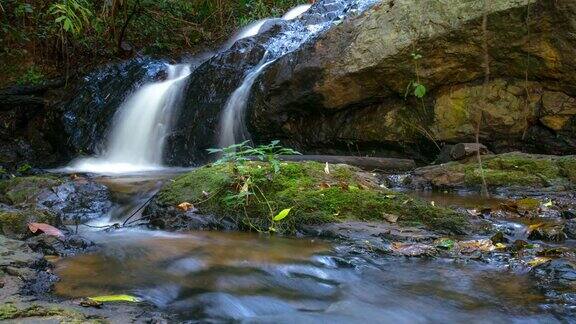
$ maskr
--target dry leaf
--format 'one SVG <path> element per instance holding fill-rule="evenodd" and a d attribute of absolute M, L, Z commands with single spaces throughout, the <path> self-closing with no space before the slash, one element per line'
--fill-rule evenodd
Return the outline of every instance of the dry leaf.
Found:
<path fill-rule="evenodd" d="M 460 251 L 466 253 L 471 253 L 476 251 L 487 252 L 493 251 L 496 247 L 495 247 L 490 239 L 481 239 L 479 240 L 474 240 L 458 242 L 457 245 Z"/>
<path fill-rule="evenodd" d="M 177 204 L 177 208 L 181 210 L 186 212 L 187 211 L 194 208 L 194 205 L 188 202 L 184 202 L 178 205 Z"/>
<path fill-rule="evenodd" d="M 57 237 L 64 237 L 64 234 L 58 229 L 50 225 L 43 223 L 30 223 L 29 222 L 28 227 L 31 232 L 36 234 L 39 231 L 48 235 L 54 236 Z"/>
<path fill-rule="evenodd" d="M 392 242 L 391 247 L 392 251 L 405 256 L 410 256 L 414 257 L 419 256 L 430 256 L 435 254 L 436 250 L 431 246 L 420 243 L 408 243 Z"/>

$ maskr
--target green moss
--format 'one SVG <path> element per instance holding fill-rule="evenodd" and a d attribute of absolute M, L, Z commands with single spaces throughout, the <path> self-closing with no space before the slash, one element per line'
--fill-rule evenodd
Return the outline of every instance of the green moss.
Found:
<path fill-rule="evenodd" d="M 483 170 L 486 181 L 489 186 L 509 186 L 513 185 L 526 186 L 536 186 L 543 187 L 558 184 L 566 184 L 567 182 L 576 180 L 576 157 L 572 156 L 561 157 L 529 154 L 515 152 L 497 155 L 483 157 Z M 464 164 L 456 163 L 447 164 L 446 167 L 454 169 L 454 171 L 464 171 L 465 175 L 465 183 L 469 185 L 476 185 L 481 183 L 481 174 L 475 159 Z"/>
<path fill-rule="evenodd" d="M 29 176 L 27 177 L 17 177 L 7 180 L 0 181 L 0 196 L 2 196 L 4 201 L 10 204 L 19 204 L 28 202 L 44 189 L 60 185 L 63 181 L 51 176 Z"/>
<path fill-rule="evenodd" d="M 106 323 L 106 321 L 96 318 L 84 315 L 84 314 L 70 310 L 54 307 L 45 307 L 37 305 L 32 305 L 25 308 L 20 308 L 12 303 L 5 303 L 0 306 L 0 320 L 10 320 L 34 317 L 53 317 L 62 323 Z"/>
<path fill-rule="evenodd" d="M 33 222 L 45 223 L 53 225 L 58 225 L 58 217 L 46 210 L 40 210 L 30 209 L 32 210 L 18 211 L 4 211 L 0 212 L 0 233 L 10 237 L 20 237 L 28 233 L 27 224 Z"/>
<path fill-rule="evenodd" d="M 565 177 L 569 179 L 573 182 L 576 183 L 576 156 L 564 156 L 566 157 L 561 157 L 558 161 L 558 165 L 560 166 L 561 174 Z"/>
<path fill-rule="evenodd" d="M 388 191 L 378 187 L 357 169 L 346 165 L 330 165 L 330 174 L 324 172 L 325 164 L 315 162 L 283 163 L 280 173 L 274 174 L 266 164 L 257 162 L 246 163 L 243 175 L 253 183 L 255 195 L 250 196 L 245 206 L 230 204 L 228 197 L 238 193 L 240 189 L 235 181 L 238 170 L 229 164 L 214 166 L 205 166 L 178 178 L 163 188 L 158 196 L 158 202 L 163 205 L 173 206 L 183 202 L 194 203 L 201 211 L 232 217 L 248 228 L 268 228 L 270 216 L 285 208 L 293 207 L 291 214 L 280 224 L 280 229 L 285 232 L 292 232 L 302 225 L 350 220 L 379 221 L 384 220 L 383 214 L 395 214 L 399 216 L 399 222 L 410 223 L 423 223 L 434 229 L 448 230 L 461 233 L 467 222 L 463 216 L 447 209 L 432 206 L 425 202 L 400 193 Z"/>

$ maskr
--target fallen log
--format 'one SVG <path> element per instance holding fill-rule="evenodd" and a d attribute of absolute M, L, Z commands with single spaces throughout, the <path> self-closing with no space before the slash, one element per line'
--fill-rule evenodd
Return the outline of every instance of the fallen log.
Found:
<path fill-rule="evenodd" d="M 358 167 L 367 170 L 374 171 L 372 170 L 387 171 L 407 171 L 415 169 L 416 165 L 414 160 L 408 159 L 387 158 L 375 157 L 343 156 L 321 155 L 282 155 L 278 158 L 283 161 L 293 161 L 297 162 L 302 161 L 313 161 L 334 164 L 346 164 Z"/>

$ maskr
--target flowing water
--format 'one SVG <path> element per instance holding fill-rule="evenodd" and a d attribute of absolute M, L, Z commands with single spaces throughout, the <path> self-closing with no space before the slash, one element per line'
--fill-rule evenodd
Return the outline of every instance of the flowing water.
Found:
<path fill-rule="evenodd" d="M 56 295 L 69 298 L 116 294 L 131 294 L 180 321 L 208 322 L 315 323 L 404 323 L 461 322 L 480 323 L 556 323 L 556 319 L 546 310 L 547 297 L 526 272 L 512 272 L 505 263 L 459 262 L 453 259 L 422 259 L 360 253 L 348 244 L 314 238 L 293 238 L 271 237 L 248 233 L 204 232 L 173 233 L 141 229 L 137 227 L 105 232 L 84 227 L 82 235 L 101 245 L 97 252 L 63 259 L 55 263 L 55 273 L 61 278 L 55 288 Z M 107 185 L 117 206 L 114 212 L 100 220 L 104 224 L 120 222 L 136 210 L 166 181 L 175 175 L 167 173 L 153 176 L 109 176 L 97 178 L 98 182 Z M 455 202 L 457 204 L 491 206 L 493 201 L 470 195 Z M 441 193 L 433 197 L 438 202 Z M 456 200 L 449 200 L 451 206 Z"/>
<path fill-rule="evenodd" d="M 189 65 L 168 65 L 167 70 L 167 80 L 145 85 L 138 89 L 134 94 L 130 95 L 118 110 L 114 118 L 111 132 L 106 150 L 101 156 L 76 160 L 68 167 L 66 171 L 104 173 L 121 173 L 162 170 L 162 160 L 166 138 L 171 126 L 174 114 L 182 95 L 186 77 L 191 73 Z"/>
<path fill-rule="evenodd" d="M 247 73 L 242 83 L 231 95 L 227 101 L 220 118 L 218 143 L 220 147 L 226 147 L 250 139 L 250 137 L 245 120 L 246 109 L 253 84 L 267 66 L 283 56 L 297 49 L 303 44 L 319 35 L 335 23 L 345 17 L 350 12 L 356 12 L 364 10 L 377 1 L 374 0 L 359 0 L 355 1 L 334 1 L 330 3 L 326 2 L 317 8 L 310 5 L 301 5 L 291 10 L 283 16 L 282 20 L 291 20 L 286 25 L 285 30 L 267 40 L 264 46 L 266 50 L 259 64 Z M 244 33 L 259 33 L 266 21 L 261 21 L 249 27 Z"/>

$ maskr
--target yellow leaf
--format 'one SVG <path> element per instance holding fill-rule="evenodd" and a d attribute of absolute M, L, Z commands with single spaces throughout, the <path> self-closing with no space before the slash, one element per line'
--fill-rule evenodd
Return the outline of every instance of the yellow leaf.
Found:
<path fill-rule="evenodd" d="M 495 245 L 496 249 L 506 249 L 507 246 L 505 244 L 501 243 L 496 243 Z"/>
<path fill-rule="evenodd" d="M 535 267 L 545 263 L 551 260 L 551 258 L 545 257 L 535 257 L 535 258 L 529 261 L 528 264 L 529 265 L 532 267 Z"/>
<path fill-rule="evenodd" d="M 89 297 L 90 300 L 97 302 L 132 302 L 136 303 L 141 301 L 141 299 L 137 297 L 129 295 L 104 295 L 106 296 L 101 296 Z"/>
<path fill-rule="evenodd" d="M 291 208 L 288 208 L 283 210 L 279 213 L 273 218 L 273 221 L 279 221 L 283 219 L 288 215 L 291 210 Z"/>

